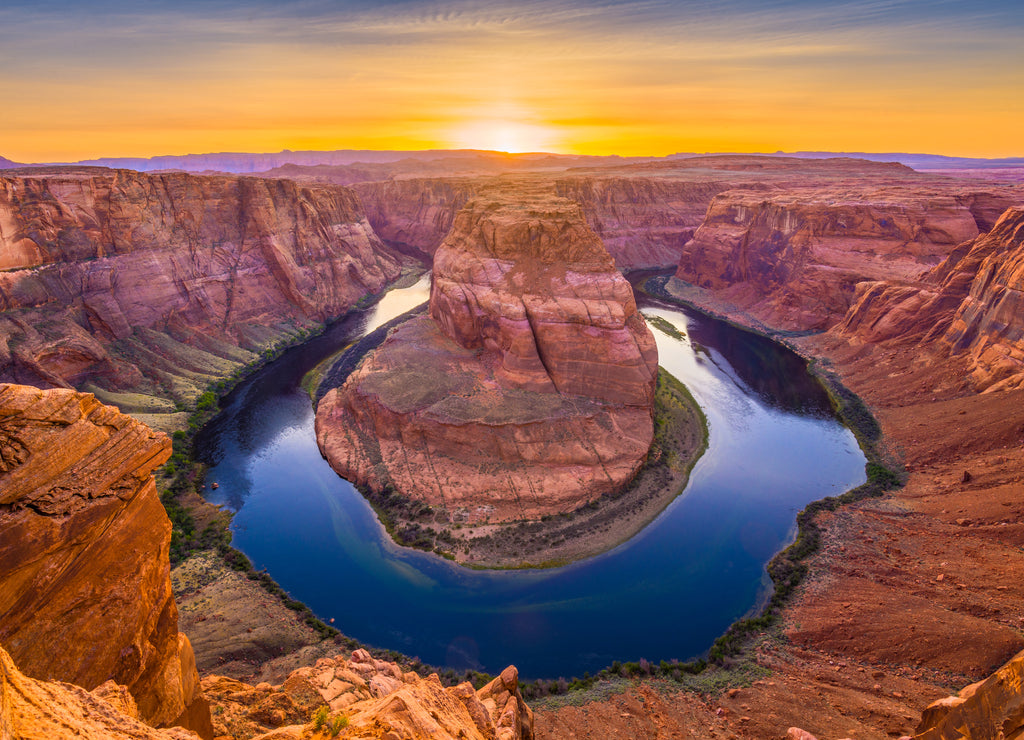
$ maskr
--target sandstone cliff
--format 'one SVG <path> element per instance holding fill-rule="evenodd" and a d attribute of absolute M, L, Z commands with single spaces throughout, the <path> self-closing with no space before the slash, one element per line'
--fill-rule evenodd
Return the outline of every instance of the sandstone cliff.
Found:
<path fill-rule="evenodd" d="M 0 379 L 48 387 L 93 385 L 108 391 L 131 391 L 149 395 L 148 405 L 166 409 L 169 400 L 191 400 L 211 380 L 224 376 L 273 341 L 343 313 L 365 294 L 380 290 L 399 270 L 365 219 L 357 196 L 345 187 L 299 184 L 286 180 L 174 174 L 153 175 L 93 168 L 81 170 L 44 170 L 40 175 L 0 177 L 0 270 L 0 373 Z"/>
<path fill-rule="evenodd" d="M 378 236 L 388 243 L 427 256 L 432 256 L 451 229 L 456 213 L 489 182 L 492 178 L 447 178 L 425 179 L 418 178 L 356 184 L 354 188 L 362 200 L 369 222 Z"/>
<path fill-rule="evenodd" d="M 203 684 L 215 707 L 217 736 L 233 736 L 240 740 L 270 729 L 263 738 L 331 737 L 330 724 L 344 724 L 344 738 L 395 738 L 406 740 L 533 740 L 533 713 L 523 700 L 518 684 L 518 672 L 513 665 L 477 691 L 468 682 L 445 688 L 435 673 L 426 679 L 414 672 L 403 672 L 398 664 L 373 659 L 366 650 L 356 650 L 348 660 L 340 656 L 320 659 L 314 665 L 294 670 L 279 687 L 264 683 L 255 687 L 221 676 L 204 677 Z M 304 724 L 318 713 L 321 720 Z"/>
<path fill-rule="evenodd" d="M 110 680 L 89 693 L 78 686 L 57 681 L 39 681 L 28 677 L 19 671 L 5 650 L 0 646 L 0 737 L 4 740 L 53 740 L 57 738 L 75 737 L 81 740 L 198 740 L 197 734 L 180 728 L 155 729 L 139 721 L 138 710 L 131 695 L 121 686 Z"/>
<path fill-rule="evenodd" d="M 0 384 L 0 643 L 29 676 L 67 681 L 91 690 L 110 679 L 129 688 L 143 720 L 155 726 L 182 724 L 209 735 L 209 712 L 198 685 L 198 677 L 189 641 L 177 628 L 177 610 L 171 590 L 168 555 L 172 528 L 158 497 L 151 472 L 170 456 L 169 439 L 87 395 L 64 389 L 44 390 Z"/>
<path fill-rule="evenodd" d="M 944 347 L 951 354 L 967 358 L 971 384 L 978 390 L 1022 387 L 1024 381 L 1024 209 L 1019 207 L 1008 209 L 989 232 L 958 246 L 944 262 L 915 282 L 871 281 L 858 286 L 855 301 L 844 321 L 836 329 L 837 334 L 856 342 L 878 343 L 887 341 Z"/>
<path fill-rule="evenodd" d="M 694 181 L 657 177 L 594 174 L 534 179 L 556 195 L 580 203 L 590 226 L 603 242 L 620 270 L 640 269 L 676 265 L 683 246 L 701 222 L 712 196 L 732 186 L 728 182 L 706 178 Z M 368 218 L 376 233 L 388 243 L 432 256 L 450 231 L 456 215 L 471 197 L 495 187 L 496 179 L 488 177 L 462 178 L 410 179 L 358 184 L 353 186 L 364 202 Z"/>
<path fill-rule="evenodd" d="M 714 196 L 739 184 L 735 182 L 709 178 L 694 180 L 673 179 L 668 177 L 604 176 L 596 174 L 559 178 L 554 184 L 556 194 L 580 203 L 589 225 L 601 239 L 621 270 L 649 269 L 675 266 L 685 245 L 703 221 L 708 206 Z"/>
<path fill-rule="evenodd" d="M 773 327 L 792 330 L 825 329 L 839 322 L 853 301 L 856 283 L 869 280 L 911 279 L 942 261 L 956 245 L 979 234 L 977 222 L 969 207 L 953 196 L 909 187 L 892 187 L 868 190 L 788 190 L 770 193 L 733 190 L 714 197 L 703 224 L 683 250 L 676 276 L 682 280 L 712 290 L 723 299 L 744 308 Z"/>
<path fill-rule="evenodd" d="M 1020 653 L 1000 669 L 984 680 L 967 686 L 957 694 L 932 703 L 923 714 L 913 740 L 960 740 L 964 738 L 979 740 L 983 738 L 997 740 L 1010 740 L 1024 736 L 1024 653 Z"/>
<path fill-rule="evenodd" d="M 543 194 L 530 196 L 514 189 L 473 200 L 459 213 L 452 230 L 435 257 L 429 317 L 415 318 L 395 330 L 382 346 L 368 356 L 341 388 L 326 393 L 317 411 L 317 438 L 324 455 L 344 477 L 379 490 L 387 487 L 445 510 L 450 520 L 499 521 L 539 518 L 545 514 L 569 511 L 629 481 L 645 458 L 652 439 L 652 410 L 657 361 L 655 342 L 637 310 L 631 290 L 574 203 Z"/>
<path fill-rule="evenodd" d="M 978 239 L 956 269 L 960 272 L 967 272 L 975 261 L 980 261 L 971 284 L 969 293 L 960 305 L 943 339 L 954 353 L 966 352 L 970 358 L 972 380 L 976 387 L 990 390 L 1024 387 L 1024 207 L 1009 209 L 985 238 Z"/>

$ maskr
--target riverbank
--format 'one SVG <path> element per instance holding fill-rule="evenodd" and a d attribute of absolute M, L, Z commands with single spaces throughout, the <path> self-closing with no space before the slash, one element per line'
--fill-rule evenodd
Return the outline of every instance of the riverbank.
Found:
<path fill-rule="evenodd" d="M 601 671 L 602 675 L 614 674 L 621 675 L 623 671 L 630 676 L 655 674 L 674 679 L 677 672 L 683 678 L 694 673 L 702 673 L 699 677 L 699 685 L 719 685 L 723 682 L 744 680 L 745 673 L 732 670 L 724 672 L 720 668 L 734 665 L 736 661 L 735 650 L 737 634 L 734 629 L 728 635 L 716 643 L 713 657 L 721 665 L 705 673 L 706 662 L 696 661 L 684 664 L 674 661 L 662 665 L 652 666 L 639 659 L 636 663 L 627 663 L 617 667 L 612 665 L 611 671 Z M 748 620 L 740 625 L 747 632 L 760 630 L 764 626 L 755 621 Z M 535 695 L 551 691 L 550 682 L 537 682 L 534 686 Z M 592 683 L 584 677 L 579 681 L 565 681 L 566 688 L 578 687 Z M 320 612 L 325 619 L 333 616 L 329 607 L 326 611 L 321 607 Z M 277 379 L 269 382 L 274 387 L 278 387 L 281 382 L 291 382 Z M 684 657 L 693 654 L 688 650 L 678 653 Z M 563 682 L 559 682 L 555 689 L 561 691 Z M 252 609 L 253 613 L 257 613 L 259 609 Z M 308 399 L 304 403 L 308 408 Z M 723 677 L 723 673 L 730 674 Z M 685 681 L 678 684 L 685 685 Z M 300 373 L 307 372 L 301 369 Z"/>
<path fill-rule="evenodd" d="M 347 637 L 312 613 L 307 605 L 292 598 L 267 572 L 257 571 L 246 556 L 232 545 L 232 513 L 227 507 L 207 502 L 206 466 L 196 456 L 194 446 L 197 436 L 213 421 L 235 388 L 290 350 L 311 341 L 324 341 L 329 333 L 357 320 L 393 288 L 415 285 L 424 271 L 410 266 L 386 291 L 367 295 L 341 317 L 305 332 L 281 338 L 247 363 L 234 368 L 229 375 L 212 381 L 190 410 L 181 412 L 175 429 L 171 430 L 173 453 L 167 464 L 156 473 L 158 492 L 173 527 L 170 554 L 173 586 L 181 617 L 182 630 L 193 638 L 197 664 L 202 672 L 215 672 L 245 680 L 274 680 L 319 657 L 361 647 L 371 649 L 377 657 L 409 663 L 406 657 L 392 651 L 373 649 Z"/>
<path fill-rule="evenodd" d="M 851 345 L 826 333 L 788 340 L 864 402 L 881 429 L 878 443 L 885 453 L 896 455 L 907 471 L 905 486 L 840 507 L 819 507 L 810 516 L 816 546 L 799 563 L 805 574 L 780 611 L 776 628 L 751 634 L 742 655 L 730 660 L 770 673 L 754 680 L 738 679 L 729 690 L 683 691 L 661 679 L 636 677 L 622 692 L 577 706 L 554 701 L 536 708 L 538 740 L 587 735 L 640 739 L 667 734 L 752 738 L 785 738 L 788 727 L 799 726 L 818 737 L 883 738 L 912 734 L 926 705 L 991 672 L 1024 645 L 1024 590 L 1017 577 L 1024 565 L 1024 451 L 1019 442 L 1024 423 L 1024 392 L 975 395 L 964 385 L 965 368 L 925 347 Z M 687 294 L 688 303 L 721 316 L 729 311 L 706 290 Z"/>
<path fill-rule="evenodd" d="M 451 523 L 420 503 L 404 497 L 361 491 L 374 507 L 385 527 L 398 544 L 432 551 L 469 567 L 487 569 L 532 568 L 556 567 L 603 553 L 630 539 L 656 518 L 686 486 L 692 467 L 707 448 L 708 424 L 701 409 L 684 385 L 663 369 L 659 369 L 655 401 L 655 435 L 647 461 L 625 490 L 607 495 L 568 514 L 546 517 L 541 521 L 469 526 Z"/>

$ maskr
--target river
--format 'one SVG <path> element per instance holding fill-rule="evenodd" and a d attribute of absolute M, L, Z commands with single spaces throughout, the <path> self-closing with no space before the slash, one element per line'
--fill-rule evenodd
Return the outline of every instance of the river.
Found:
<path fill-rule="evenodd" d="M 497 672 L 515 663 L 525 679 L 581 676 L 618 661 L 687 659 L 701 655 L 732 622 L 752 612 L 769 592 L 765 563 L 795 537 L 795 514 L 810 501 L 853 488 L 865 480 L 863 456 L 852 434 L 833 416 L 827 396 L 796 355 L 776 343 L 695 312 L 639 297 L 642 312 L 669 320 L 685 337 L 676 339 L 654 328 L 661 365 L 687 385 L 707 415 L 710 431 L 709 448 L 693 469 L 688 487 L 643 532 L 605 554 L 558 569 L 474 572 L 431 554 L 395 546 L 360 493 L 331 470 L 316 448 L 311 402 L 299 385 L 304 374 L 333 351 L 427 299 L 427 278 L 412 288 L 391 291 L 377 306 L 336 323 L 324 335 L 293 349 L 239 385 L 222 403 L 224 409 L 197 437 L 197 455 L 211 466 L 207 480 L 220 485 L 208 498 L 234 509 L 233 544 L 291 594 L 348 635 L 370 645 L 398 650 L 432 664 Z"/>

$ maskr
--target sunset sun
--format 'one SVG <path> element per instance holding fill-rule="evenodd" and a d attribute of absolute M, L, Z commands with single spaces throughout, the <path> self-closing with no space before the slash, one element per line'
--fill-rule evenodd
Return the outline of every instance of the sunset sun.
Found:
<path fill-rule="evenodd" d="M 456 128 L 450 136 L 451 146 L 458 148 L 502 151 L 507 153 L 544 152 L 557 152 L 563 149 L 563 137 L 552 127 L 504 119 L 484 119 L 470 122 Z"/>

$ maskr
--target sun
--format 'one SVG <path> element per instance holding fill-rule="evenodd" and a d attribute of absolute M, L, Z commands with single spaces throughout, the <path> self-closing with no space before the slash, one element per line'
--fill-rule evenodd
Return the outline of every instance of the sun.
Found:
<path fill-rule="evenodd" d="M 458 127 L 450 137 L 451 144 L 458 148 L 489 150 L 511 153 L 540 152 L 554 152 L 561 148 L 561 137 L 554 128 L 537 124 L 505 120 L 484 119 L 466 123 Z"/>

